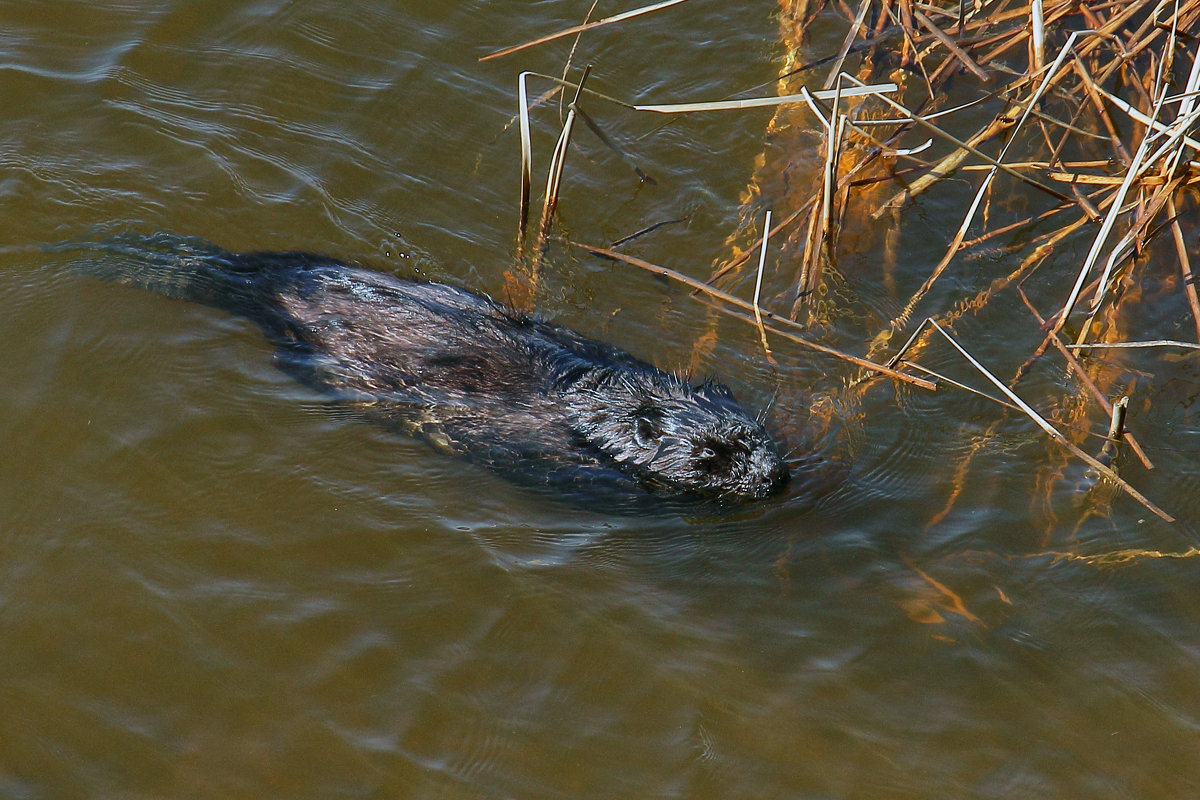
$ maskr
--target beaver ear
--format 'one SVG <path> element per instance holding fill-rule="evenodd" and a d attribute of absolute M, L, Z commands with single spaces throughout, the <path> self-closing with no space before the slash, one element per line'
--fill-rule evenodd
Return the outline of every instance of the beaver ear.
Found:
<path fill-rule="evenodd" d="M 658 423 L 652 415 L 638 414 L 634 421 L 634 440 L 639 446 L 648 448 L 654 446 L 662 436 L 662 431 Z"/>

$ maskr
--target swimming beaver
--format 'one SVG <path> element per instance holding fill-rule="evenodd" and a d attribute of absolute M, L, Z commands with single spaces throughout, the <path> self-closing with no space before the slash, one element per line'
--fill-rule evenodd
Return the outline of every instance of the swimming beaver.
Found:
<path fill-rule="evenodd" d="M 485 297 L 446 284 L 403 279 L 305 252 L 229 252 L 199 240 L 167 236 L 125 236 L 90 245 L 106 255 L 84 267 L 101 277 L 226 310 L 252 319 L 277 347 L 277 364 L 305 383 L 353 404 L 373 419 L 505 473 L 568 487 L 625 479 L 658 493 L 707 495 L 729 500 L 763 498 L 782 488 L 790 472 L 766 430 L 740 406 L 728 388 L 713 380 L 693 386 L 616 348 L 556 325 L 508 309 Z"/>

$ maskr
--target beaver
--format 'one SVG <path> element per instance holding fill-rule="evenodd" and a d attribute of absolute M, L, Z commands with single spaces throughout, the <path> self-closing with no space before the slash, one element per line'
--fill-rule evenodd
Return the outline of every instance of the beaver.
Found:
<path fill-rule="evenodd" d="M 695 384 L 657 368 L 616 347 L 502 305 L 482 295 L 440 282 L 407 279 L 306 252 L 230 252 L 199 239 L 128 234 L 86 245 L 104 255 L 86 262 L 86 270 L 100 277 L 225 310 L 254 321 L 276 347 L 276 364 L 300 381 L 358 409 L 373 420 L 505 474 L 533 482 L 573 487 L 630 480 L 651 493 L 742 501 L 769 497 L 790 479 L 787 465 L 761 421 L 747 413 L 726 386 L 711 379 Z"/>

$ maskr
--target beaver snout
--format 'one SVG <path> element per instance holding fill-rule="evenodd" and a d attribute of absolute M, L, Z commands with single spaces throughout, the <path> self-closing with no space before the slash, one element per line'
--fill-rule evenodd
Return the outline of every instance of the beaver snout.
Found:
<path fill-rule="evenodd" d="M 758 492 L 753 495 L 754 499 L 766 498 L 782 491 L 791 480 L 791 473 L 786 463 L 777 454 L 773 458 L 764 459 L 761 463 L 755 465 L 759 476 L 758 484 L 760 488 Z"/>

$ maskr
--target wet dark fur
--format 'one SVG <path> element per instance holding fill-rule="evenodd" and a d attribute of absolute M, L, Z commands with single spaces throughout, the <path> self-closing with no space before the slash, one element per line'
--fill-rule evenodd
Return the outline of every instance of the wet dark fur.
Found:
<path fill-rule="evenodd" d="M 278 348 L 278 365 L 302 381 L 354 404 L 373 419 L 510 475 L 567 486 L 633 479 L 642 487 L 671 494 L 705 494 L 730 500 L 768 497 L 788 480 L 788 471 L 768 433 L 719 382 L 690 385 L 616 348 L 505 308 L 484 297 L 445 284 L 407 280 L 308 253 L 229 253 L 201 241 L 163 236 L 127 236 L 98 245 L 105 254 L 88 269 L 109 279 L 221 308 L 254 320 Z"/>

